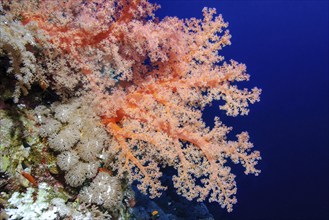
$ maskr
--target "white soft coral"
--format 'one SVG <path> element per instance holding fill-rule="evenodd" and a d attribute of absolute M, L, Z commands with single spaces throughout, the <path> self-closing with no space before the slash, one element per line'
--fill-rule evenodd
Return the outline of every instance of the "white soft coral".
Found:
<path fill-rule="evenodd" d="M 34 200 L 33 195 L 36 189 L 32 188 L 28 188 L 26 193 L 15 192 L 8 201 L 10 205 L 5 210 L 10 219 L 35 220 L 50 220 L 58 218 L 58 207 L 53 206 L 49 203 L 48 192 L 50 188 L 46 183 L 40 183 L 39 185 L 38 192 L 36 200 Z"/>

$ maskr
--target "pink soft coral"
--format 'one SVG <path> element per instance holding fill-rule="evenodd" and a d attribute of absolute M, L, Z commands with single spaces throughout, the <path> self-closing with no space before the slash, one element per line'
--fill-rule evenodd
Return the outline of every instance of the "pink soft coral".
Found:
<path fill-rule="evenodd" d="M 13 13 L 22 18 L 24 24 L 35 22 L 44 33 L 49 36 L 49 43 L 64 54 L 62 60 L 64 66 L 74 74 L 81 74 L 86 76 L 88 92 L 95 98 L 94 103 L 98 113 L 102 117 L 112 141 L 108 151 L 116 160 L 111 165 L 119 176 L 128 173 L 131 181 L 137 180 L 141 191 L 148 193 L 153 197 L 159 196 L 162 190 L 160 166 L 172 166 L 178 171 L 173 178 L 174 184 L 178 192 L 187 198 L 202 201 L 208 198 L 219 203 L 230 212 L 235 201 L 236 188 L 235 177 L 226 164 L 228 158 L 235 163 L 241 163 L 245 168 L 245 174 L 253 173 L 257 175 L 260 171 L 254 168 L 260 158 L 258 151 L 251 151 L 252 145 L 246 132 L 239 134 L 236 141 L 227 140 L 226 135 L 231 129 L 220 122 L 219 118 L 215 118 L 215 127 L 208 128 L 202 120 L 202 110 L 214 100 L 223 100 L 224 104 L 219 107 L 231 116 L 248 114 L 248 105 L 259 100 L 260 89 L 256 88 L 240 90 L 234 83 L 249 80 L 245 65 L 232 61 L 228 63 L 217 52 L 230 43 L 230 35 L 226 29 L 227 25 L 214 9 L 203 9 L 204 20 L 194 19 L 184 20 L 168 17 L 161 21 L 153 18 L 153 11 L 158 7 L 143 0 L 123 0 L 109 1 L 105 0 L 33 1 L 22 0 L 17 2 L 4 1 L 5 7 L 11 8 Z"/>
<path fill-rule="evenodd" d="M 216 117 L 214 129 L 207 128 L 202 119 L 202 109 L 214 100 L 224 100 L 225 104 L 219 108 L 226 110 L 228 115 L 235 116 L 239 114 L 244 115 L 248 113 L 248 104 L 259 100 L 260 89 L 255 88 L 250 91 L 246 89 L 240 90 L 232 83 L 249 79 L 245 65 L 232 61 L 218 65 L 224 59 L 217 54 L 218 50 L 230 43 L 228 31 L 221 34 L 223 29 L 228 25 L 219 17 L 213 18 L 215 11 L 211 9 L 204 9 L 204 21 L 194 19 L 184 22 L 175 18 L 168 18 L 158 24 L 149 23 L 144 24 L 135 22 L 127 25 L 127 31 L 123 29 L 122 50 L 131 52 L 125 56 L 132 60 L 142 59 L 133 66 L 133 76 L 129 82 L 120 84 L 107 96 L 99 94 L 103 120 L 116 143 L 111 150 L 116 155 L 118 160 L 123 162 L 115 165 L 119 173 L 128 172 L 131 180 L 137 180 L 141 183 L 138 188 L 144 192 L 148 191 L 153 196 L 159 196 L 162 189 L 160 178 L 159 164 L 163 166 L 171 166 L 177 169 L 177 175 L 173 177 L 174 184 L 178 192 L 189 199 L 197 198 L 199 202 L 209 197 L 211 201 L 218 202 L 230 211 L 235 202 L 236 184 L 228 166 L 224 166 L 228 157 L 235 163 L 241 163 L 246 169 L 245 174 L 252 173 L 257 175 L 260 171 L 254 168 L 260 158 L 258 151 L 250 152 L 252 145 L 246 132 L 237 135 L 237 141 L 227 141 L 226 134 L 232 129 L 225 126 Z M 142 60 L 150 58 L 150 66 L 143 65 Z"/>

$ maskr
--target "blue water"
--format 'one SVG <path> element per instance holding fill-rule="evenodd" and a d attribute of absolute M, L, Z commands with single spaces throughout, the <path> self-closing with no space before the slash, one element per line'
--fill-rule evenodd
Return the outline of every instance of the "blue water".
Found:
<path fill-rule="evenodd" d="M 244 85 L 257 86 L 263 89 L 260 103 L 251 106 L 251 112 L 247 117 L 227 118 L 220 113 L 224 123 L 234 127 L 236 131 L 248 131 L 257 150 L 261 151 L 263 158 L 258 167 L 263 171 L 259 177 L 245 176 L 238 166 L 232 168 L 237 175 L 238 193 L 238 204 L 235 205 L 233 213 L 228 214 L 216 204 L 208 204 L 209 209 L 216 219 L 239 220 L 316 220 L 329 219 L 328 186 L 329 175 L 328 163 L 329 159 L 328 126 L 328 38 L 328 1 L 230 1 L 190 0 L 186 1 L 170 0 L 152 0 L 163 6 L 156 14 L 161 18 L 168 15 L 182 18 L 189 17 L 201 17 L 201 11 L 204 6 L 216 8 L 230 24 L 229 28 L 232 35 L 232 46 L 224 48 L 223 53 L 227 59 L 233 59 L 246 64 L 252 80 Z M 205 119 L 210 122 L 219 109 L 215 106 L 207 110 L 208 118 Z"/>

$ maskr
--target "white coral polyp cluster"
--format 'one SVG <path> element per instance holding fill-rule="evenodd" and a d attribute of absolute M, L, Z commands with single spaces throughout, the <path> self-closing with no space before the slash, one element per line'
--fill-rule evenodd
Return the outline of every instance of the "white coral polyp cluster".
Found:
<path fill-rule="evenodd" d="M 36 107 L 35 111 L 37 115 L 37 119 L 40 124 L 40 136 L 48 138 L 48 143 L 49 147 L 59 153 L 57 157 L 57 163 L 61 170 L 66 171 L 65 178 L 66 182 L 71 186 L 76 187 L 81 185 L 86 179 L 94 177 L 97 173 L 98 167 L 100 162 L 99 157 L 107 142 L 108 136 L 101 123 L 99 123 L 99 119 L 91 109 L 86 105 L 81 105 L 81 103 L 85 103 L 85 100 L 83 101 L 79 99 L 73 99 L 64 104 L 58 103 L 54 103 L 49 109 L 45 106 L 40 106 Z"/>
<path fill-rule="evenodd" d="M 60 168 L 60 169 L 65 171 L 69 170 L 75 165 L 79 162 L 79 157 L 76 151 L 70 150 L 72 151 L 65 151 L 58 155 L 57 158 L 57 163 Z"/>
<path fill-rule="evenodd" d="M 9 204 L 8 208 L 5 209 L 6 213 L 10 219 L 35 220 L 46 220 L 44 219 L 50 220 L 59 218 L 58 208 L 50 203 L 48 196 L 50 187 L 45 183 L 40 183 L 38 189 L 37 193 L 37 197 L 36 201 L 34 198 L 35 188 L 28 188 L 25 193 L 14 192 L 10 199 L 8 200 Z"/>
<path fill-rule="evenodd" d="M 49 147 L 53 149 L 58 151 L 69 150 L 77 143 L 80 138 L 80 130 L 73 126 L 67 125 L 69 126 L 65 126 L 60 132 L 56 134 L 56 133 L 51 136 L 48 141 L 49 145 Z"/>
<path fill-rule="evenodd" d="M 27 188 L 27 191 L 24 193 L 14 192 L 8 202 L 5 212 L 8 216 L 10 220 L 48 220 L 63 219 L 82 220 L 80 219 L 89 220 L 98 220 L 111 219 L 111 216 L 106 212 L 99 211 L 97 207 L 84 204 L 83 203 L 77 206 L 70 203 L 65 202 L 62 198 L 57 197 L 53 198 L 53 194 L 51 192 L 51 188 L 44 182 L 39 184 L 38 189 L 32 188 Z"/>
<path fill-rule="evenodd" d="M 97 173 L 98 167 L 98 163 L 94 162 L 87 163 L 83 162 L 79 162 L 69 170 L 65 175 L 65 179 L 67 183 L 74 187 L 80 186 L 86 179 L 93 178 Z"/>
<path fill-rule="evenodd" d="M 27 46 L 30 45 L 35 46 L 36 44 L 34 35 L 36 34 L 33 30 L 33 25 L 24 26 L 19 22 L 14 19 L 11 15 L 2 15 L 2 12 L 0 15 L 0 56 L 7 54 L 10 60 L 10 64 L 11 66 L 7 69 L 7 73 L 15 75 L 17 81 L 15 86 L 15 90 L 13 95 L 15 103 L 17 103 L 22 91 L 26 96 L 28 88 L 30 90 L 31 84 L 35 81 L 36 77 L 34 75 L 36 72 L 36 59 L 33 53 L 27 50 Z"/>
<path fill-rule="evenodd" d="M 122 199 L 121 186 L 118 178 L 111 176 L 106 172 L 100 172 L 97 176 L 88 187 L 84 187 L 81 191 L 79 195 L 79 197 L 83 202 L 90 203 L 94 203 L 100 205 L 102 205 L 106 208 L 111 208 L 109 209 L 117 208 L 117 207 Z"/>

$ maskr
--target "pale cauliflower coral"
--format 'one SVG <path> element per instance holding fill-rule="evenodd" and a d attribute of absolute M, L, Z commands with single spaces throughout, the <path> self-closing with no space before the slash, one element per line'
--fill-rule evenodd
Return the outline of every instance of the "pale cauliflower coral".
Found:
<path fill-rule="evenodd" d="M 51 220 L 55 219 L 59 216 L 57 207 L 50 204 L 48 200 L 48 192 L 50 188 L 46 183 L 40 183 L 38 189 L 36 201 L 33 197 L 35 190 L 34 188 L 28 188 L 26 193 L 15 192 L 8 201 L 9 203 L 9 207 L 5 209 L 6 212 L 10 219 L 34 220 Z"/>

